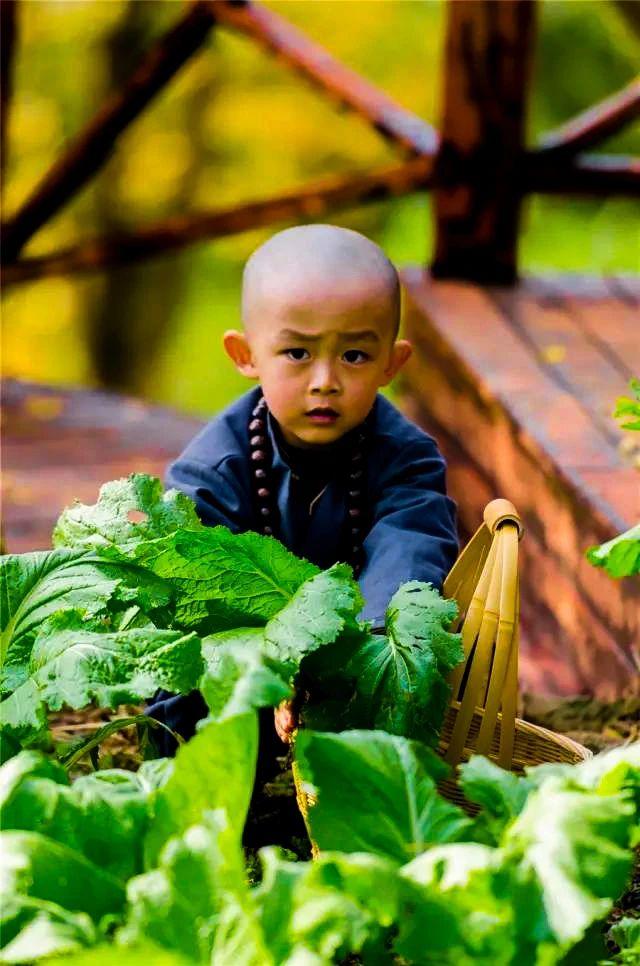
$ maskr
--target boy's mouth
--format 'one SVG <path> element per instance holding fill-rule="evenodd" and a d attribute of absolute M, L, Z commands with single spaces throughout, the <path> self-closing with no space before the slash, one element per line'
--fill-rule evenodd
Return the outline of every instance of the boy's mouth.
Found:
<path fill-rule="evenodd" d="M 304 414 L 313 422 L 319 424 L 331 424 L 335 422 L 339 416 L 339 413 L 329 407 L 317 407 Z"/>

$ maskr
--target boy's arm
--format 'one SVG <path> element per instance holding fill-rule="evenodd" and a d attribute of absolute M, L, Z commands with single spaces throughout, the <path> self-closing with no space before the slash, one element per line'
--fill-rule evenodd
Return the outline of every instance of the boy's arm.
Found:
<path fill-rule="evenodd" d="M 372 525 L 363 545 L 364 559 L 359 581 L 366 604 L 361 617 L 373 621 L 374 630 L 383 627 L 387 604 L 401 583 L 411 580 L 431 582 L 439 591 L 456 558 L 459 550 L 456 527 L 456 503 L 446 495 L 446 464 L 434 440 L 428 437 L 418 442 L 412 442 L 382 472 L 375 488 Z"/>

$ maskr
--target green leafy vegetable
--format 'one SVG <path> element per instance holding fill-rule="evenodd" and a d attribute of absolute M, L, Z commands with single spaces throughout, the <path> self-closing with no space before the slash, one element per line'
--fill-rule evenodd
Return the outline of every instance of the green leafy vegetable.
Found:
<path fill-rule="evenodd" d="M 611 577 L 616 578 L 630 577 L 640 573 L 640 523 L 630 529 L 599 546 L 592 546 L 586 550 L 587 559 L 595 566 L 604 568 Z M 632 417 L 631 421 L 621 423 L 621 429 L 640 431 L 640 379 L 632 378 L 629 385 L 634 398 L 618 397 L 613 417 L 620 420 Z"/>
<path fill-rule="evenodd" d="M 179 748 L 171 774 L 157 792 L 154 801 L 154 814 L 145 843 L 145 861 L 148 868 L 153 868 L 165 843 L 174 836 L 183 834 L 186 829 L 199 822 L 205 811 L 221 809 L 233 818 L 239 841 L 241 836 L 253 786 L 258 741 L 257 720 L 255 712 L 219 721 L 206 722 L 190 742 Z"/>
<path fill-rule="evenodd" d="M 631 868 L 630 836 L 634 809 L 627 795 L 590 795 L 567 786 L 561 778 L 550 776 L 528 799 L 524 809 L 514 824 L 507 829 L 502 843 L 507 857 L 518 861 L 521 874 L 537 884 L 552 935 L 561 943 L 568 944 L 578 941 L 592 922 L 606 915 L 616 897 L 622 893 Z"/>
<path fill-rule="evenodd" d="M 196 629 L 202 636 L 223 630 L 251 626 L 262 626 L 290 600 L 303 582 L 318 572 L 318 568 L 296 557 L 273 538 L 260 536 L 251 532 L 237 535 L 219 526 L 198 531 L 177 531 L 164 538 L 141 543 L 134 550 L 136 562 L 169 582 L 177 595 L 175 621 L 179 627 Z"/>
<path fill-rule="evenodd" d="M 7 830 L 35 830 L 79 853 L 116 878 L 124 881 L 140 869 L 142 861 L 142 841 L 148 823 L 147 793 L 137 776 L 123 771 L 104 771 L 80 778 L 70 787 L 64 769 L 34 752 L 23 752 L 0 768 L 0 802 L 2 810 L 2 829 Z"/>
<path fill-rule="evenodd" d="M 127 478 L 107 482 L 100 488 L 98 500 L 95 505 L 86 505 L 76 502 L 62 513 L 55 526 L 52 537 L 53 547 L 67 547 L 84 550 L 104 546 L 132 549 L 140 542 L 165 536 L 179 529 L 199 530 L 203 528 L 191 499 L 174 489 L 164 492 L 160 479 L 143 474 L 132 474 Z"/>
<path fill-rule="evenodd" d="M 93 945 L 98 941 L 98 932 L 90 917 L 85 913 L 73 913 L 54 902 L 14 895 L 3 899 L 0 911 L 0 931 L 3 947 L 0 953 L 0 963 L 28 964 L 36 960 L 54 955 L 59 956 Z"/>
<path fill-rule="evenodd" d="M 76 953 L 64 959 L 64 966 L 139 966 L 142 962 L 152 966 L 192 966 L 193 960 L 186 958 L 174 951 L 162 948 L 149 942 L 142 943 L 127 947 L 107 945 L 102 945 L 83 952 Z"/>
<path fill-rule="evenodd" d="M 134 943 L 149 939 L 161 946 L 174 950 L 198 962 L 209 962 L 217 921 L 228 893 L 240 895 L 243 905 L 250 901 L 244 875 L 244 865 L 237 830 L 231 826 L 224 809 L 213 812 L 203 811 L 200 823 L 187 827 L 182 834 L 169 840 L 159 855 L 157 868 L 130 881 L 128 887 L 129 912 L 127 922 L 119 937 L 121 943 Z"/>
<path fill-rule="evenodd" d="M 450 695 L 447 679 L 450 672 L 463 658 L 460 634 L 451 633 L 448 629 L 457 614 L 456 602 L 443 599 L 430 585 L 412 581 L 402 586 L 392 598 L 387 611 L 385 635 L 369 635 L 350 660 L 342 674 L 333 676 L 332 689 L 340 685 L 336 677 L 353 680 L 355 690 L 338 715 L 338 726 L 344 728 L 373 728 L 416 739 L 432 745 L 437 742 Z M 320 717 L 322 709 L 311 707 L 307 718 L 312 726 L 326 720 L 331 714 Z"/>
<path fill-rule="evenodd" d="M 216 720 L 239 715 L 260 707 L 275 706 L 292 693 L 287 680 L 290 676 L 281 666 L 264 655 L 264 631 L 260 628 L 248 628 L 237 631 L 229 631 L 202 639 L 202 647 L 206 671 L 200 683 L 200 689 L 208 705 L 211 717 Z"/>
<path fill-rule="evenodd" d="M 61 611 L 81 616 L 92 630 L 106 625 L 110 630 L 128 626 L 143 612 L 147 622 L 168 623 L 171 589 L 165 582 L 130 562 L 83 551 L 57 550 L 4 556 L 0 561 L 0 663 L 2 667 L 2 690 L 12 691 L 27 678 L 28 663 L 35 638 L 46 620 Z"/>
<path fill-rule="evenodd" d="M 515 819 L 520 813 L 533 786 L 531 781 L 500 768 L 488 759 L 481 756 L 474 756 L 467 762 L 462 764 L 459 769 L 460 775 L 459 782 L 465 796 L 469 801 L 482 806 L 481 818 L 478 824 L 485 825 L 489 841 L 493 844 L 497 844 L 507 824 Z"/>
<path fill-rule="evenodd" d="M 590 547 L 587 551 L 587 558 L 595 566 L 602 567 L 614 578 L 630 577 L 640 572 L 640 523 L 602 545 Z"/>
<path fill-rule="evenodd" d="M 404 891 L 394 863 L 373 855 L 329 853 L 323 854 L 313 863 L 295 863 L 282 859 L 275 849 L 262 849 L 260 855 L 264 870 L 261 885 L 254 891 L 253 900 L 265 947 L 269 950 L 272 963 L 317 961 L 323 963 L 339 962 L 345 955 L 361 952 L 366 946 L 369 957 L 375 951 L 385 960 L 384 940 L 388 931 L 404 910 L 402 899 Z M 223 949 L 219 939 L 214 949 L 214 957 Z"/>
<path fill-rule="evenodd" d="M 16 895 L 25 896 L 56 903 L 73 912 L 84 912 L 97 924 L 104 915 L 121 912 L 126 899 L 124 889 L 118 879 L 70 847 L 32 831 L 1 831 L 0 836 L 0 850 L 3 856 L 3 863 L 0 875 L 0 897 L 2 901 Z"/>
<path fill-rule="evenodd" d="M 630 916 L 625 916 L 611 927 L 608 934 L 609 939 L 619 947 L 619 952 L 615 954 L 614 962 L 623 966 L 636 966 L 640 961 L 640 918 L 634 918 Z"/>
<path fill-rule="evenodd" d="M 0 704 L 0 725 L 5 733 L 18 737 L 24 743 L 40 739 L 47 728 L 44 708 L 58 710 L 66 705 L 75 709 L 83 708 L 94 700 L 102 707 L 114 707 L 121 703 L 136 702 L 149 697 L 160 687 L 181 692 L 195 688 L 204 668 L 199 637 L 195 635 L 155 629 L 139 629 L 110 633 L 100 633 L 85 629 L 77 611 L 56 613 L 41 627 L 29 660 L 29 677 Z"/>
<path fill-rule="evenodd" d="M 621 423 L 621 428 L 627 430 L 640 430 L 640 380 L 636 378 L 632 378 L 628 384 L 634 398 L 624 397 L 619 397 L 616 402 L 616 407 L 613 414 L 614 418 L 619 419 L 632 417 L 632 422 Z"/>
<path fill-rule="evenodd" d="M 449 966 L 467 966 L 534 962 L 526 943 L 516 936 L 514 906 L 519 900 L 516 885 L 501 868 L 501 858 L 497 850 L 478 844 L 462 842 L 433 847 L 400 869 L 400 876 L 414 887 L 412 916 L 403 918 L 394 949 L 410 962 Z"/>
<path fill-rule="evenodd" d="M 424 745 L 382 732 L 355 731 L 338 734 L 325 734 L 302 731 L 296 741 L 296 755 L 302 775 L 317 801 L 309 811 L 308 819 L 313 837 L 321 849 L 372 853 L 404 864 L 430 845 L 463 838 L 473 824 L 458 807 L 447 802 L 437 794 L 436 783 L 449 769 Z"/>

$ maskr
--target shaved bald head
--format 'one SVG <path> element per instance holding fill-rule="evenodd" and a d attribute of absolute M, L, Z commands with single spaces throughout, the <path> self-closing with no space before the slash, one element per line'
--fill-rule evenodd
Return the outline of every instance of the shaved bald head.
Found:
<path fill-rule="evenodd" d="M 275 317 L 283 306 L 290 313 L 298 307 L 301 312 L 313 309 L 314 304 L 334 305 L 338 313 L 343 305 L 346 310 L 361 305 L 384 322 L 392 342 L 397 335 L 400 312 L 400 286 L 396 270 L 379 246 L 354 230 L 324 224 L 314 224 L 290 228 L 276 234 L 252 253 L 244 268 L 242 294 L 242 317 L 245 330 L 249 336 L 261 322 Z"/>

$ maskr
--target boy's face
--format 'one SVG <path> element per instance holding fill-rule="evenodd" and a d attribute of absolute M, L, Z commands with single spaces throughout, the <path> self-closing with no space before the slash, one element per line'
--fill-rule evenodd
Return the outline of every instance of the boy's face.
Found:
<path fill-rule="evenodd" d="M 253 319 L 246 333 L 226 332 L 224 339 L 225 349 L 243 375 L 259 379 L 267 405 L 280 426 L 285 439 L 294 446 L 307 447 L 332 443 L 361 423 L 369 413 L 379 388 L 388 384 L 411 354 L 411 345 L 405 341 L 394 341 L 391 305 L 388 300 L 362 287 L 349 293 L 307 293 L 301 298 L 271 297 Z"/>

